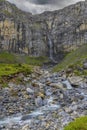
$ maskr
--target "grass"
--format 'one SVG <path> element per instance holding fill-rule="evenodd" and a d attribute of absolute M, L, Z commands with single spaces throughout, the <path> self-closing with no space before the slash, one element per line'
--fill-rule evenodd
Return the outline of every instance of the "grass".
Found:
<path fill-rule="evenodd" d="M 60 63 L 53 68 L 53 72 L 57 72 L 63 70 L 64 70 L 71 67 L 71 66 L 75 68 L 77 66 L 81 67 L 83 63 L 84 60 L 87 59 L 87 45 L 83 45 L 83 46 L 79 48 L 74 51 L 71 52 L 67 54 L 63 60 L 60 62 L 62 63 Z"/>
<path fill-rule="evenodd" d="M 76 120 L 72 122 L 67 125 L 64 129 L 65 130 L 87 130 L 87 116 L 83 116 L 85 117 L 82 117 L 75 119 Z"/>
<path fill-rule="evenodd" d="M 17 63 L 23 64 L 27 64 L 37 66 L 41 66 L 43 63 L 48 61 L 48 58 L 46 57 L 30 57 L 26 55 L 15 54 L 6 52 L 1 52 L 0 55 L 0 63 L 14 64 Z"/>
<path fill-rule="evenodd" d="M 18 77 L 15 79 L 15 75 L 16 73 L 16 77 L 19 73 L 23 73 L 25 75 L 31 74 L 33 71 L 33 67 L 27 64 L 0 64 L 0 84 L 2 84 L 2 87 L 8 87 L 8 85 L 7 85 L 10 80 L 14 78 L 16 82 L 17 82 L 19 77 Z"/>
<path fill-rule="evenodd" d="M 25 59 L 27 64 L 33 65 L 37 65 L 42 66 L 43 64 L 44 63 L 49 61 L 47 57 L 30 57 L 26 56 Z"/>
<path fill-rule="evenodd" d="M 31 57 L 24 55 L 15 54 L 6 52 L 1 52 L 0 55 L 0 84 L 3 84 L 3 87 L 7 86 L 7 80 L 9 76 L 14 75 L 19 73 L 23 73 L 25 75 L 29 74 L 33 72 L 33 68 L 36 66 L 41 66 L 43 63 L 48 61 L 48 58 L 44 57 Z M 6 79 L 6 84 L 5 82 Z"/>
<path fill-rule="evenodd" d="M 23 72 L 24 73 L 31 73 L 32 71 L 31 72 L 32 68 L 30 65 L 24 64 L 0 64 L 0 77 L 10 75 L 17 73 Z"/>

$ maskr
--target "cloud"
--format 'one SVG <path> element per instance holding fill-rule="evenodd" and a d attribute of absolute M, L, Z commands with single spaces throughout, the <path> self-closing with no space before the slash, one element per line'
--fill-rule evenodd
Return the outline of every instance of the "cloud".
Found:
<path fill-rule="evenodd" d="M 33 13 L 33 14 L 42 13 L 42 12 L 52 10 L 50 11 L 60 9 L 71 4 L 75 3 L 79 1 L 82 1 L 80 0 L 71 0 L 73 1 L 67 0 L 6 0 L 12 3 L 16 4 L 17 7 L 25 11 Z M 81 0 L 83 1 L 85 0 Z"/>

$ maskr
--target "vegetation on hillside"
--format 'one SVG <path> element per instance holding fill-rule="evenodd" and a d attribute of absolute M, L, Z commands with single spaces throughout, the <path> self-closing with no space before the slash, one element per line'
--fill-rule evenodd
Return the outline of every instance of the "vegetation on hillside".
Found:
<path fill-rule="evenodd" d="M 41 66 L 43 63 L 48 61 L 49 60 L 45 57 L 30 57 L 25 55 L 17 54 L 10 53 L 6 52 L 1 52 L 0 55 L 0 84 L 2 84 L 6 82 L 5 80 L 6 80 L 13 75 L 21 73 L 25 74 L 24 75 L 32 73 L 33 71 L 34 66 Z"/>
<path fill-rule="evenodd" d="M 56 72 L 63 70 L 66 70 L 68 68 L 72 68 L 73 70 L 76 74 L 80 74 L 87 73 L 85 69 L 85 72 L 84 72 L 79 73 L 81 72 L 77 69 L 80 68 L 83 66 L 83 62 L 87 59 L 87 45 L 83 45 L 83 46 L 79 48 L 74 51 L 71 52 L 67 54 L 63 60 L 60 62 L 62 63 L 60 63 L 53 68 L 53 71 Z"/>
<path fill-rule="evenodd" d="M 70 124 L 63 129 L 66 130 L 87 130 L 87 116 L 83 116 L 85 117 L 82 117 L 75 119 L 76 120 L 70 123 L 68 123 Z"/>
<path fill-rule="evenodd" d="M 0 63 L 4 63 L 7 64 L 5 63 L 10 64 L 16 64 L 14 63 L 27 64 L 37 66 L 41 66 L 43 63 L 48 61 L 48 58 L 44 57 L 30 57 L 26 55 L 19 54 L 15 54 L 6 52 L 1 52 L 0 55 Z"/>

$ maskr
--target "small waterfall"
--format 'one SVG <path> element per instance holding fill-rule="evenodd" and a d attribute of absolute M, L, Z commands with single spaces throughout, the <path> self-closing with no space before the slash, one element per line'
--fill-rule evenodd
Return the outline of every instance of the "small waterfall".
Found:
<path fill-rule="evenodd" d="M 53 45 L 52 41 L 50 37 L 50 35 L 48 35 L 49 45 L 49 55 L 51 60 L 53 61 Z"/>
<path fill-rule="evenodd" d="M 49 49 L 49 56 L 51 60 L 55 63 L 57 63 L 54 58 L 53 55 L 53 45 L 52 40 L 50 36 L 51 35 L 48 35 L 48 39 Z"/>

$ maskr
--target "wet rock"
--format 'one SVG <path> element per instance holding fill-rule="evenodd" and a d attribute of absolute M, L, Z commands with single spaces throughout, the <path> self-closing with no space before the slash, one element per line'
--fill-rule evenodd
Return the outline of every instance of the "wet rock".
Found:
<path fill-rule="evenodd" d="M 21 118 L 21 122 L 22 121 L 28 120 L 32 118 L 32 115 L 25 115 Z"/>
<path fill-rule="evenodd" d="M 13 82 L 9 82 L 8 85 L 10 88 L 13 87 L 15 87 L 15 84 Z"/>
<path fill-rule="evenodd" d="M 35 100 L 35 104 L 37 107 L 41 107 L 43 105 L 43 101 L 41 97 L 38 96 Z"/>
<path fill-rule="evenodd" d="M 45 92 L 46 96 L 51 96 L 53 92 L 52 89 L 47 89 Z"/>
<path fill-rule="evenodd" d="M 67 80 L 66 80 L 62 82 L 65 88 L 70 89 L 72 89 L 72 87 L 69 81 Z"/>
<path fill-rule="evenodd" d="M 31 85 L 34 87 L 38 87 L 42 86 L 42 84 L 36 80 L 33 80 Z"/>
<path fill-rule="evenodd" d="M 27 82 L 32 79 L 29 77 L 24 77 L 24 79 L 23 80 Z"/>
<path fill-rule="evenodd" d="M 62 83 L 60 82 L 56 83 L 51 83 L 50 86 L 53 87 L 61 89 L 64 89 L 64 87 Z"/>
<path fill-rule="evenodd" d="M 64 97 L 62 93 L 60 96 L 60 99 L 63 99 Z"/>
<path fill-rule="evenodd" d="M 34 90 L 30 88 L 27 88 L 26 90 L 28 94 L 34 94 Z"/>
<path fill-rule="evenodd" d="M 83 82 L 83 78 L 82 78 L 79 76 L 74 76 L 72 77 L 68 77 L 68 79 L 72 86 L 77 87 Z"/>
<path fill-rule="evenodd" d="M 29 130 L 29 125 L 28 124 L 24 126 L 23 126 L 22 130 Z"/>
<path fill-rule="evenodd" d="M 86 62 L 83 64 L 83 68 L 86 69 L 87 69 L 87 62 Z"/>
<path fill-rule="evenodd" d="M 64 108 L 66 113 L 70 113 L 69 114 L 73 112 L 74 111 L 70 108 L 64 107 L 66 108 Z"/>
<path fill-rule="evenodd" d="M 38 96 L 44 99 L 45 97 L 44 93 L 40 92 L 36 94 L 38 95 L 36 96 Z"/>

